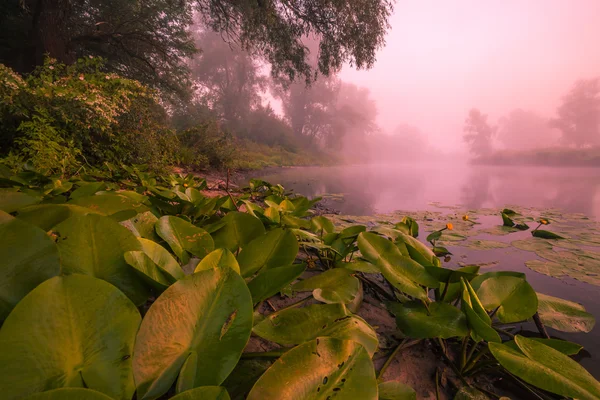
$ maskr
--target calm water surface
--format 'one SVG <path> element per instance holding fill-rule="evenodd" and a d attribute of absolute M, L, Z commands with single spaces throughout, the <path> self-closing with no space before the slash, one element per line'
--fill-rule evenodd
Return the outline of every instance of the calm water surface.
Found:
<path fill-rule="evenodd" d="M 325 194 L 344 194 L 344 199 L 336 200 L 336 208 L 344 214 L 359 215 L 369 215 L 400 210 L 416 211 L 436 208 L 430 204 L 435 201 L 445 205 L 461 205 L 467 208 L 500 207 L 515 205 L 542 208 L 558 208 L 568 212 L 583 213 L 600 221 L 600 169 L 594 168 L 503 167 L 475 166 L 461 164 L 451 165 L 405 165 L 383 165 L 287 168 L 270 170 L 252 174 L 273 183 L 278 183 L 303 195 L 314 196 Z"/>
<path fill-rule="evenodd" d="M 428 210 L 445 211 L 438 206 L 460 206 L 465 209 L 500 208 L 512 205 L 545 209 L 558 209 L 571 213 L 582 213 L 600 222 L 600 169 L 587 168 L 505 167 L 456 165 L 380 165 L 332 167 L 309 167 L 276 169 L 258 172 L 251 175 L 270 182 L 282 184 L 285 188 L 310 197 L 325 195 L 324 205 L 348 215 L 370 215 L 387 213 L 399 210 L 414 211 Z M 536 291 L 563 298 L 580 303 L 600 321 L 600 287 L 568 278 L 558 279 L 529 270 L 524 262 L 538 257 L 533 253 L 522 251 L 512 247 L 493 250 L 475 250 L 458 246 L 447 246 L 454 255 L 446 267 L 457 267 L 459 262 L 472 264 L 498 261 L 498 265 L 481 271 L 514 270 L 526 273 L 529 281 Z M 590 334 L 568 334 L 548 329 L 552 336 L 582 344 L 586 349 L 576 357 L 596 378 L 600 380 L 600 323 Z M 527 230 L 504 236 L 478 235 L 471 238 L 508 242 L 531 237 Z M 499 223 L 499 216 L 487 216 L 478 220 L 485 225 L 493 226 Z M 535 331 L 535 325 L 526 323 L 519 326 L 524 331 Z M 445 212 L 458 212 L 446 208 Z"/>

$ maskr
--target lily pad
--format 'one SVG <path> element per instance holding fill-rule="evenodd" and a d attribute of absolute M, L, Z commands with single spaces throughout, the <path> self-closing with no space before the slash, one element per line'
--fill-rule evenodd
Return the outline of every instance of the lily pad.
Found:
<path fill-rule="evenodd" d="M 253 303 L 256 304 L 271 297 L 298 278 L 305 270 L 306 266 L 303 264 L 297 264 L 295 265 L 287 266 L 270 269 L 260 273 L 248 283 L 248 287 L 252 295 Z"/>
<path fill-rule="evenodd" d="M 469 282 L 462 279 L 461 284 L 463 289 L 461 305 L 461 308 L 466 315 L 468 324 L 471 329 L 471 337 L 477 342 L 484 340 L 488 342 L 495 342 L 502 343 L 501 339 L 498 333 L 491 327 L 491 319 L 487 313 Z"/>
<path fill-rule="evenodd" d="M 232 251 L 236 251 L 239 247 L 243 247 L 254 239 L 264 234 L 265 230 L 264 226 L 260 220 L 247 213 L 235 212 L 229 212 L 222 220 L 224 226 L 217 230 L 213 235 L 216 248 L 226 248 Z"/>
<path fill-rule="evenodd" d="M 200 386 L 220 385 L 234 368 L 249 338 L 252 327 L 252 302 L 250 293 L 243 279 L 230 268 L 216 268 L 195 273 L 173 284 L 153 303 L 143 321 L 137 336 L 133 360 L 134 375 L 137 387 L 138 399 L 155 399 L 167 392 L 176 379 L 178 392 Z"/>
<path fill-rule="evenodd" d="M 462 246 L 473 249 L 482 250 L 498 249 L 510 247 L 510 245 L 506 243 L 496 241 L 486 240 L 473 240 L 466 243 Z"/>
<path fill-rule="evenodd" d="M 194 272 L 198 272 L 203 270 L 207 270 L 215 268 L 219 268 L 228 267 L 240 274 L 240 268 L 238 262 L 233 254 L 227 249 L 220 248 L 213 251 L 203 258 L 200 262 L 196 267 Z"/>
<path fill-rule="evenodd" d="M 141 316 L 135 306 L 122 292 L 112 285 L 96 278 L 77 274 L 69 276 L 55 277 L 44 282 L 26 296 L 15 308 L 6 320 L 0 331 L 0 385 L 3 399 L 17 399 L 37 392 L 64 387 L 77 387 L 94 389 L 116 399 L 130 400 L 135 389 L 132 372 L 131 358 L 135 336 L 141 320 Z"/>
<path fill-rule="evenodd" d="M 34 394 L 26 398 L 26 400 L 111 400 L 112 398 L 98 391 L 84 388 L 61 388 Z"/>
<path fill-rule="evenodd" d="M 242 272 L 242 276 L 247 277 L 251 276 L 259 271 L 292 264 L 295 259 L 299 249 L 298 241 L 292 231 L 278 228 L 256 238 L 244 246 L 238 257 L 238 261 Z"/>
<path fill-rule="evenodd" d="M 377 400 L 378 394 L 378 387 L 372 362 L 366 350 L 357 342 L 332 338 L 318 338 L 312 341 L 302 344 L 287 352 L 276 361 L 258 380 L 248 395 L 247 400 L 325 400 L 334 396 L 336 400 Z"/>
<path fill-rule="evenodd" d="M 542 230 L 537 229 L 537 230 L 532 231 L 532 236 L 545 239 L 564 239 L 566 238 L 562 236 L 550 231 Z"/>
<path fill-rule="evenodd" d="M 483 281 L 476 292 L 486 310 L 491 311 L 498 308 L 497 316 L 500 321 L 504 323 L 509 323 L 523 321 L 533 316 L 537 310 L 538 304 L 538 300 L 535 291 L 524 278 L 512 276 L 493 276 Z"/>
<path fill-rule="evenodd" d="M 434 288 L 439 286 L 438 280 L 431 276 L 423 266 L 410 258 L 402 255 L 397 247 L 391 241 L 370 232 L 360 233 L 358 240 L 358 246 L 363 257 L 372 263 L 378 266 L 383 275 L 393 286 L 410 295 L 420 299 L 426 299 L 427 295 L 424 290 L 419 284 Z"/>
<path fill-rule="evenodd" d="M 593 378 L 584 368 L 575 361 L 558 351 L 537 341 L 517 335 L 515 341 L 521 351 L 516 351 L 505 345 L 496 343 L 489 343 L 490 351 L 503 367 L 513 374 L 530 384 L 553 393 L 574 398 L 591 400 L 600 398 L 600 383 Z"/>
<path fill-rule="evenodd" d="M 600 286 L 600 258 L 595 254 L 588 251 L 562 251 L 540 250 L 535 253 L 545 260 L 532 260 L 526 262 L 526 266 L 531 269 L 549 276 L 558 277 L 568 276 L 574 279 L 591 284 Z"/>
<path fill-rule="evenodd" d="M 149 289 L 139 278 L 136 272 L 125 262 L 124 255 L 127 251 L 140 251 L 142 247 L 138 240 L 131 232 L 109 217 L 93 214 L 82 216 L 74 216 L 62 222 L 54 228 L 54 233 L 57 237 L 57 244 L 61 259 L 62 272 L 66 274 L 84 274 L 92 276 L 108 281 L 120 289 L 137 305 L 145 302 L 149 295 Z"/>
<path fill-rule="evenodd" d="M 531 337 L 529 339 L 537 341 L 556 350 L 557 350 L 566 355 L 575 355 L 579 353 L 584 347 L 579 344 L 559 339 L 551 339 Z M 514 340 L 502 343 L 516 351 L 520 351 L 518 346 Z"/>
<path fill-rule="evenodd" d="M 557 330 L 564 332 L 583 332 L 587 333 L 591 331 L 595 324 L 595 318 L 592 314 L 588 313 L 582 305 L 574 302 L 543 294 L 537 292 L 538 302 L 538 311 L 541 321 L 546 325 Z"/>
<path fill-rule="evenodd" d="M 352 302 L 358 294 L 360 289 L 360 281 L 354 276 L 354 272 L 344 268 L 335 268 L 296 283 L 291 287 L 295 291 L 313 291 L 313 295 L 318 300 L 327 303 L 342 303 L 346 304 Z"/>
<path fill-rule="evenodd" d="M 72 216 L 76 215 L 99 214 L 96 212 L 84 207 L 68 204 L 39 204 L 20 209 L 17 217 L 20 219 L 37 226 L 46 231 Z"/>
<path fill-rule="evenodd" d="M 379 384 L 379 400 L 417 400 L 417 396 L 415 390 L 409 386 L 401 382 L 397 381 L 387 381 Z"/>
<path fill-rule="evenodd" d="M 42 199 L 41 196 L 35 196 L 25 193 L 17 191 L 13 189 L 8 189 L 0 188 L 0 211 L 4 211 L 6 213 L 11 213 L 27 206 L 39 203 Z"/>
<path fill-rule="evenodd" d="M 130 230 L 135 236 L 155 241 L 160 241 L 160 239 L 157 235 L 155 231 L 155 225 L 158 219 L 152 212 L 148 211 L 137 214 L 135 217 L 121 222 L 121 224 Z"/>
<path fill-rule="evenodd" d="M 173 397 L 171 397 L 171 400 L 230 400 L 230 396 L 225 388 L 217 386 L 204 386 L 188 390 Z"/>
<path fill-rule="evenodd" d="M 413 301 L 402 304 L 398 303 L 389 303 L 388 308 L 396 317 L 396 321 L 399 329 L 408 337 L 418 339 L 438 338 L 463 337 L 467 335 L 469 331 L 466 318 L 463 312 L 449 304 L 442 302 L 438 302 L 430 303 L 427 308 L 421 301 Z"/>
<path fill-rule="evenodd" d="M 167 242 L 175 255 L 180 259 L 183 264 L 189 263 L 189 253 L 199 258 L 203 258 L 215 248 L 213 240 L 210 234 L 204 230 L 180 218 L 173 216 L 162 216 L 156 223 L 155 228 L 158 235 Z"/>
<path fill-rule="evenodd" d="M 316 304 L 301 308 L 293 308 L 274 313 L 268 316 L 262 321 L 253 327 L 253 331 L 256 335 L 273 342 L 286 346 L 303 343 L 319 337 L 333 337 L 339 339 L 356 341 L 364 346 L 371 357 L 377 349 L 378 343 L 377 335 L 371 326 L 361 318 L 348 313 L 342 304 Z"/>
<path fill-rule="evenodd" d="M 42 282 L 60 273 L 60 263 L 58 249 L 55 243 L 44 231 L 37 227 L 12 216 L 0 210 L 0 258 L 1 262 L 0 267 L 0 321 L 4 320 L 21 299 Z"/>
<path fill-rule="evenodd" d="M 535 238 L 525 240 L 518 240 L 511 242 L 512 246 L 521 250 L 530 251 L 535 252 L 541 250 L 551 250 L 554 246 L 548 241 Z"/>

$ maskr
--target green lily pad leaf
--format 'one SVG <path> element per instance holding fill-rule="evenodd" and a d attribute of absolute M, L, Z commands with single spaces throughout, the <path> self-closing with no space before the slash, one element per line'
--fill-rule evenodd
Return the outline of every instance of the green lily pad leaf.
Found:
<path fill-rule="evenodd" d="M 55 277 L 44 282 L 27 295 L 14 309 L 0 330 L 0 385 L 3 399 L 18 399 L 37 392 L 64 387 L 77 387 L 93 389 L 116 399 L 130 400 L 135 388 L 133 378 L 131 360 L 135 336 L 141 321 L 141 316 L 133 303 L 115 286 L 93 277 L 77 274 L 69 276 Z"/>
<path fill-rule="evenodd" d="M 493 272 L 488 272 L 477 276 L 470 282 L 474 290 L 477 292 L 483 282 L 488 279 L 496 277 L 510 276 L 519 278 L 526 279 L 526 275 L 524 273 L 512 271 L 491 271 Z"/>
<path fill-rule="evenodd" d="M 295 259 L 299 249 L 298 241 L 292 231 L 278 228 L 256 238 L 243 247 L 238 257 L 241 272 L 243 277 L 248 277 L 253 275 L 257 272 L 267 270 L 276 267 L 292 264 Z"/>
<path fill-rule="evenodd" d="M 484 233 L 497 236 L 504 236 L 509 234 L 514 233 L 519 231 L 519 229 L 515 227 L 511 227 L 502 225 L 498 225 L 496 226 L 478 231 L 480 233 Z"/>
<path fill-rule="evenodd" d="M 276 224 L 280 224 L 281 220 L 280 214 L 278 209 L 274 207 L 269 207 L 267 208 L 266 208 L 263 215 L 267 218 L 272 222 Z"/>
<path fill-rule="evenodd" d="M 181 279 L 185 277 L 185 275 L 181 267 L 170 253 L 165 248 L 150 240 L 142 238 L 138 238 L 139 243 L 142 245 L 142 251 L 165 273 L 171 276 L 175 280 Z"/>
<path fill-rule="evenodd" d="M 137 215 L 132 218 L 126 220 L 119 223 L 127 228 L 137 237 L 148 239 L 154 241 L 160 241 L 160 239 L 157 235 L 155 231 L 155 225 L 158 219 L 152 212 L 148 211 L 137 214 Z"/>
<path fill-rule="evenodd" d="M 483 281 L 477 291 L 477 295 L 485 308 L 489 311 L 493 310 L 499 307 L 497 314 L 499 320 L 504 323 L 509 323 L 523 321 L 533 316 L 537 310 L 538 304 L 538 300 L 535 292 L 526 280 L 522 278 L 511 276 L 495 276 Z"/>
<path fill-rule="evenodd" d="M 432 249 L 433 253 L 438 257 L 446 257 L 444 256 L 449 255 L 453 254 L 445 247 L 441 246 L 434 246 Z"/>
<path fill-rule="evenodd" d="M 359 234 L 366 231 L 366 226 L 362 225 L 354 225 L 343 229 L 339 234 L 339 238 L 344 239 L 350 239 L 358 237 Z"/>
<path fill-rule="evenodd" d="M 442 232 L 440 231 L 435 231 L 431 233 L 426 237 L 426 240 L 429 242 L 435 241 L 440 239 L 442 235 Z"/>
<path fill-rule="evenodd" d="M 550 250 L 553 248 L 552 244 L 544 240 L 535 239 L 531 239 L 523 240 L 519 240 L 511 242 L 512 246 L 519 249 L 529 251 Z"/>
<path fill-rule="evenodd" d="M 173 216 L 163 216 L 157 222 L 155 226 L 156 231 L 159 236 L 168 243 L 174 254 L 180 259 L 183 264 L 189 263 L 189 254 L 195 255 L 199 258 L 203 258 L 214 249 L 215 245 L 210 234 L 204 230 L 180 218 Z"/>
<path fill-rule="evenodd" d="M 575 361 L 558 351 L 537 341 L 517 335 L 515 341 L 521 352 L 516 351 L 505 345 L 496 343 L 489 343 L 490 351 L 503 367 L 513 374 L 532 385 L 556 394 L 581 399 L 600 399 L 600 383 L 593 378 L 584 368 Z"/>
<path fill-rule="evenodd" d="M 468 248 L 482 250 L 497 249 L 510 247 L 510 245 L 506 243 L 496 241 L 486 240 L 474 240 L 467 242 L 464 246 Z"/>
<path fill-rule="evenodd" d="M 214 386 L 204 386 L 185 391 L 171 398 L 171 400 L 230 400 L 230 397 L 227 391 L 224 387 Z"/>
<path fill-rule="evenodd" d="M 531 231 L 532 235 L 532 236 L 545 239 L 565 239 L 564 237 L 552 232 L 544 230 L 538 230 Z"/>
<path fill-rule="evenodd" d="M 320 232 L 328 233 L 332 233 L 335 231 L 335 227 L 332 221 L 327 218 L 323 216 L 319 216 L 311 218 L 311 230 L 316 233 L 322 233 Z"/>
<path fill-rule="evenodd" d="M 498 333 L 491 327 L 491 319 L 487 313 L 469 282 L 462 279 L 461 284 L 463 289 L 461 305 L 461 309 L 466 315 L 468 324 L 471 329 L 471 337 L 477 342 L 484 340 L 488 342 L 494 342 L 501 343 L 502 341 Z"/>
<path fill-rule="evenodd" d="M 353 272 L 344 268 L 334 268 L 296 283 L 291 287 L 295 291 L 313 291 L 313 295 L 318 300 L 327 303 L 342 303 L 346 304 L 352 302 L 358 294 L 360 287 L 360 281 L 355 277 Z"/>
<path fill-rule="evenodd" d="M 0 258 L 1 262 L 0 267 L 0 321 L 4 320 L 21 299 L 42 282 L 60 273 L 60 263 L 58 249 L 55 243 L 44 231 L 37 227 L 12 216 L 0 210 Z"/>
<path fill-rule="evenodd" d="M 515 224 L 513 221 L 506 213 L 502 212 L 501 215 L 503 222 L 503 226 L 509 227 L 513 227 Z"/>
<path fill-rule="evenodd" d="M 143 251 L 129 251 L 124 253 L 124 257 L 127 263 L 137 271 L 139 272 L 141 277 L 147 284 L 155 289 L 159 293 L 165 290 L 169 286 L 176 281 L 173 277 L 162 270 L 155 264 L 151 258 L 146 255 Z"/>
<path fill-rule="evenodd" d="M 136 213 L 146 212 L 150 209 L 145 205 L 139 202 L 134 201 L 129 197 L 118 194 L 108 192 L 105 194 L 97 194 L 92 196 L 80 197 L 70 201 L 69 204 L 77 205 L 83 207 L 88 208 L 92 210 L 108 216 L 127 210 L 135 210 Z"/>
<path fill-rule="evenodd" d="M 73 191 L 70 195 L 70 199 L 74 200 L 79 198 L 91 196 L 107 187 L 104 182 L 82 182 L 84 181 L 78 183 L 79 187 Z"/>
<path fill-rule="evenodd" d="M 424 267 L 430 275 L 436 278 L 439 282 L 460 283 L 461 279 L 465 279 L 469 281 L 477 276 L 476 268 L 471 268 L 465 269 L 463 268 L 455 270 L 439 267 L 429 266 Z"/>
<path fill-rule="evenodd" d="M 325 400 L 329 397 L 338 400 L 377 400 L 378 390 L 373 364 L 366 350 L 357 342 L 332 338 L 318 338 L 312 341 L 302 344 L 287 352 L 276 361 L 258 380 L 248 395 L 247 400 Z"/>
<path fill-rule="evenodd" d="M 311 225 L 311 222 L 307 220 L 287 214 L 282 214 L 280 219 L 282 225 L 293 228 L 299 228 L 310 229 Z"/>
<path fill-rule="evenodd" d="M 453 306 L 444 302 L 439 302 L 429 303 L 428 309 L 421 301 L 413 301 L 402 304 L 398 303 L 388 303 L 388 308 L 392 314 L 396 315 L 396 320 L 398 327 L 406 336 L 417 339 L 463 337 L 469 333 L 466 317 L 460 310 Z"/>
<path fill-rule="evenodd" d="M 139 399 L 155 399 L 167 392 L 179 375 L 186 381 L 177 383 L 178 388 L 190 388 L 200 386 L 220 385 L 234 368 L 249 338 L 252 327 L 252 302 L 250 293 L 243 279 L 230 268 L 217 268 L 210 270 L 200 271 L 173 284 L 153 303 L 143 321 L 137 336 L 133 360 L 134 375 Z M 188 358 L 192 359 L 196 362 L 188 362 Z"/>
<path fill-rule="evenodd" d="M 352 260 L 354 261 L 341 263 L 337 266 L 358 272 L 369 273 L 380 273 L 379 268 L 375 265 L 367 261 L 361 260 Z"/>
<path fill-rule="evenodd" d="M 363 257 L 372 263 L 378 266 L 383 275 L 393 286 L 410 295 L 423 300 L 427 298 L 426 292 L 419 284 L 429 287 L 439 287 L 439 281 L 431 276 L 422 265 L 408 257 L 402 255 L 397 247 L 391 241 L 370 232 L 360 233 L 358 240 L 358 246 Z"/>
<path fill-rule="evenodd" d="M 38 203 L 42 200 L 41 196 L 35 196 L 22 192 L 18 192 L 13 189 L 8 189 L 0 188 L 0 211 L 3 211 L 7 213 L 11 213 L 25 207 Z"/>
<path fill-rule="evenodd" d="M 574 302 L 543 294 L 537 292 L 538 302 L 538 311 L 541 321 L 546 325 L 557 330 L 564 332 L 583 332 L 587 333 L 591 331 L 595 324 L 595 318 L 592 314 L 588 313 L 582 305 Z"/>
<path fill-rule="evenodd" d="M 566 355 L 575 355 L 579 353 L 584 347 L 576 343 L 558 339 L 551 339 L 531 337 L 529 339 L 537 341 L 556 350 L 557 350 Z M 511 340 L 512 341 L 502 343 L 516 351 L 521 352 L 515 341 Z"/>
<path fill-rule="evenodd" d="M 42 204 L 21 208 L 17 216 L 20 219 L 37 226 L 43 230 L 48 231 L 53 227 L 70 217 L 76 215 L 84 215 L 98 213 L 87 208 L 69 204 Z"/>
<path fill-rule="evenodd" d="M 255 334 L 270 341 L 286 346 L 300 344 L 314 339 L 318 337 L 332 337 L 345 340 L 352 340 L 364 346 L 371 357 L 378 348 L 378 338 L 372 327 L 361 318 L 348 313 L 342 304 L 316 304 L 301 308 L 292 308 L 271 314 L 252 328 Z"/>
<path fill-rule="evenodd" d="M 449 303 L 454 302 L 460 295 L 462 291 L 460 280 L 460 276 L 468 280 L 474 279 L 471 277 L 475 275 L 479 272 L 480 266 L 476 265 L 468 265 L 460 268 L 454 271 L 461 273 L 464 273 L 465 275 L 452 274 L 450 277 L 450 282 L 457 278 L 456 283 L 450 283 L 448 289 L 445 289 L 445 283 L 440 283 L 440 287 L 439 290 L 440 294 L 446 291 L 443 301 Z"/>
<path fill-rule="evenodd" d="M 84 388 L 61 388 L 34 394 L 26 398 L 26 400 L 111 400 L 112 398 L 98 391 Z"/>
<path fill-rule="evenodd" d="M 58 224 L 53 230 L 57 238 L 57 244 L 60 254 L 62 270 L 63 274 L 81 274 L 90 275 L 108 281 L 120 289 L 137 305 L 144 303 L 150 294 L 148 288 L 139 278 L 135 270 L 128 265 L 124 258 L 125 252 L 142 250 L 142 246 L 134 235 L 127 229 L 108 217 L 94 214 L 90 214 L 83 216 L 74 216 Z"/>
<path fill-rule="evenodd" d="M 295 265 L 287 266 L 270 269 L 262 272 L 249 282 L 248 283 L 248 287 L 252 295 L 253 303 L 256 304 L 271 297 L 298 278 L 305 270 L 306 266 L 303 264 L 297 264 Z"/>
<path fill-rule="evenodd" d="M 387 381 L 379 384 L 379 400 L 417 400 L 416 391 L 409 386 L 401 382 L 397 381 Z"/>
<path fill-rule="evenodd" d="M 424 266 L 431 265 L 435 266 L 439 266 L 439 261 L 434 252 L 425 245 L 418 240 L 411 236 L 405 234 L 401 234 L 396 240 L 396 245 L 403 243 L 406 247 L 410 257 L 419 263 Z"/>
<path fill-rule="evenodd" d="M 240 274 L 240 268 L 238 262 L 233 254 L 227 249 L 216 249 L 203 258 L 200 262 L 196 267 L 194 272 L 198 272 L 203 270 L 207 270 L 215 268 L 221 268 L 228 267 Z"/>
<path fill-rule="evenodd" d="M 229 212 L 222 220 L 225 225 L 213 234 L 216 248 L 226 248 L 232 251 L 236 251 L 239 247 L 243 247 L 256 238 L 265 234 L 265 230 L 261 221 L 247 213 L 234 212 Z"/>

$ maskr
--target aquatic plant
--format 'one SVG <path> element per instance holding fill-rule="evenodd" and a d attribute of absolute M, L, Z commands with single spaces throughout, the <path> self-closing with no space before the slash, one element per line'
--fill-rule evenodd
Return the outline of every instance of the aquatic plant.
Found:
<path fill-rule="evenodd" d="M 492 371 L 512 379 L 532 394 L 546 399 L 549 393 L 580 399 L 600 399 L 600 383 L 570 357 L 583 349 L 579 344 L 548 337 L 546 327 L 565 332 L 590 332 L 596 321 L 580 304 L 535 292 L 523 273 L 508 271 L 481 272 L 478 264 L 455 269 L 445 268 L 438 257 L 451 253 L 438 243 L 452 230 L 446 240 L 467 238 L 458 222 L 474 226 L 469 216 L 428 234 L 432 249 L 417 239 L 420 222 L 408 216 L 392 223 L 340 226 L 327 217 L 312 212 L 317 200 L 290 194 L 281 186 L 253 179 L 245 190 L 208 196 L 206 181 L 191 175 L 157 176 L 140 167 L 109 167 L 65 180 L 28 170 L 15 174 L 0 170 L 0 277 L 0 385 L 4 398 L 60 399 L 131 399 L 135 394 L 137 399 L 238 399 L 416 399 L 415 391 L 400 382 L 383 382 L 384 373 L 398 352 L 419 342 L 430 342 L 463 386 L 456 390 L 456 399 L 485 396 L 472 377 Z M 401 340 L 384 348 L 376 328 L 358 315 L 366 295 L 394 315 Z M 540 252 L 553 251 L 548 234 L 534 234 L 536 242 L 522 241 L 514 245 Z M 539 328 L 540 337 L 527 337 L 511 332 L 512 324 L 532 319 Z M 251 336 L 269 345 L 268 351 L 256 352 L 248 347 Z M 279 293 L 292 299 L 284 308 L 275 309 L 270 302 Z M 510 210 L 502 210 L 503 226 L 520 217 Z M 377 372 L 372 359 L 385 353 L 387 361 Z M 477 246 L 489 246 L 496 242 L 480 240 Z"/>

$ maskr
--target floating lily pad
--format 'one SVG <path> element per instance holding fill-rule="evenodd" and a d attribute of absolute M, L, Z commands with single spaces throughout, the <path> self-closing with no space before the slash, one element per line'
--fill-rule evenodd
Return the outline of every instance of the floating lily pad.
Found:
<path fill-rule="evenodd" d="M 472 249 L 483 250 L 498 249 L 510 247 L 510 245 L 506 243 L 496 241 L 486 240 L 473 240 L 461 245 Z"/>
<path fill-rule="evenodd" d="M 342 303 L 346 304 L 352 302 L 358 294 L 360 289 L 360 281 L 354 276 L 354 272 L 344 268 L 335 268 L 296 283 L 291 287 L 295 291 L 313 291 L 313 296 L 319 300 L 328 303 Z"/>
<path fill-rule="evenodd" d="M 600 257 L 595 253 L 587 251 L 562 251 L 540 250 L 535 253 L 545 260 L 532 260 L 525 263 L 527 267 L 537 272 L 550 276 L 559 278 L 567 276 L 577 280 L 595 285 L 600 286 Z"/>
<path fill-rule="evenodd" d="M 550 250 L 553 248 L 553 244 L 545 240 L 536 238 L 529 239 L 523 240 L 518 240 L 511 242 L 512 246 L 521 250 L 530 251 L 534 252 L 540 250 Z"/>
<path fill-rule="evenodd" d="M 583 332 L 587 333 L 591 331 L 595 324 L 595 317 L 591 314 L 587 312 L 583 306 L 577 303 L 563 299 L 539 293 L 537 293 L 538 301 L 538 312 L 543 323 L 557 330 L 565 332 Z"/>
<path fill-rule="evenodd" d="M 438 338 L 463 337 L 467 335 L 469 331 L 465 314 L 455 307 L 449 304 L 441 302 L 430 303 L 427 308 L 421 301 L 415 301 L 402 304 L 398 303 L 389 303 L 388 308 L 396 317 L 396 321 L 399 329 L 408 337 L 420 339 Z"/>

